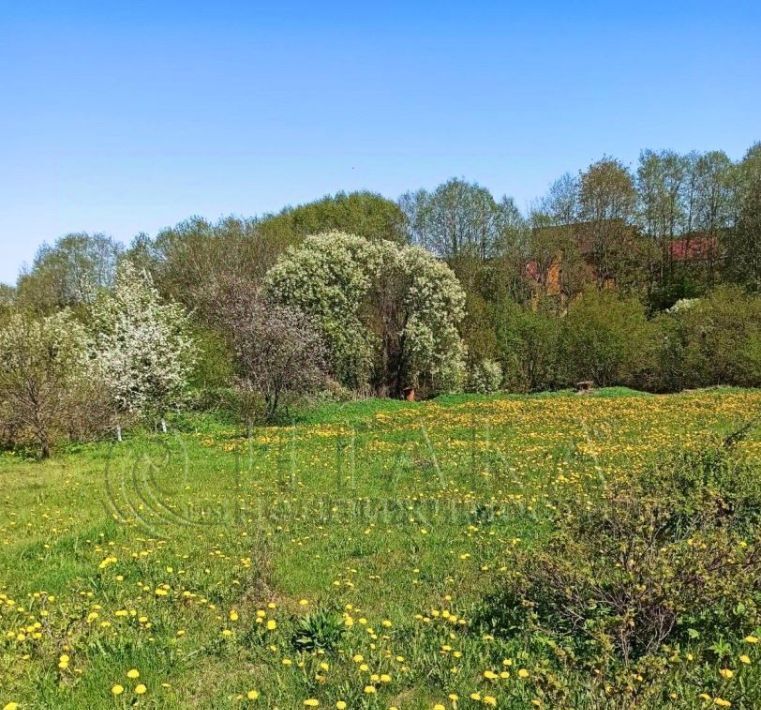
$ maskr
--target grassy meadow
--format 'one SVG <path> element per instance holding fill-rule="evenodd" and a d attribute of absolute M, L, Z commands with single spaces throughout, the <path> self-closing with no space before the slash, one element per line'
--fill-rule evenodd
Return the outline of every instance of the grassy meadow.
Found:
<path fill-rule="evenodd" d="M 321 406 L 295 414 L 290 424 L 245 430 L 233 422 L 206 414 L 178 416 L 169 434 L 133 433 L 122 442 L 71 446 L 42 463 L 9 452 L 0 456 L 0 707 L 41 708 L 373 708 L 673 707 L 754 706 L 761 683 L 761 650 L 752 629 L 723 639 L 721 648 L 709 648 L 699 639 L 660 651 L 663 661 L 646 667 L 584 667 L 554 641 L 539 634 L 498 635 L 476 622 L 483 599 L 500 587 L 515 558 L 544 547 L 558 500 L 570 500 L 583 509 L 603 481 L 637 475 L 677 448 L 698 447 L 711 438 L 728 434 L 761 410 L 761 390 L 716 389 L 658 396 L 611 388 L 589 395 L 455 396 L 419 403 L 374 400 Z M 738 444 L 738 456 L 761 465 L 761 434 L 756 429 Z"/>

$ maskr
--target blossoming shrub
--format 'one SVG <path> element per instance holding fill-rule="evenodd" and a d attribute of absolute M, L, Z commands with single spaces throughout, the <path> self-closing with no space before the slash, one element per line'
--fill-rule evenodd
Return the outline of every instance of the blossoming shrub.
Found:
<path fill-rule="evenodd" d="M 566 653 L 593 667 L 649 663 L 664 644 L 680 646 L 700 637 L 705 644 L 720 642 L 723 637 L 750 634 L 761 622 L 761 548 L 758 541 L 761 516 L 761 484 L 757 470 L 732 456 L 732 439 L 697 452 L 681 454 L 634 480 L 619 479 L 606 483 L 592 505 L 581 509 L 572 501 L 559 505 L 555 532 L 548 546 L 537 554 L 525 554 L 505 580 L 505 586 L 486 600 L 479 618 L 497 633 L 512 635 L 528 632 L 551 639 Z"/>
<path fill-rule="evenodd" d="M 402 246 L 386 240 L 371 241 L 341 232 L 329 232 L 306 238 L 304 243 L 291 249 L 267 274 L 266 287 L 269 298 L 274 302 L 298 308 L 312 317 L 320 329 L 328 346 L 333 373 L 341 384 L 356 390 L 371 389 L 380 394 L 398 395 L 405 387 L 421 387 L 434 392 L 452 390 L 460 385 L 463 373 L 464 348 L 458 329 L 464 314 L 465 293 L 450 268 L 420 248 Z"/>
<path fill-rule="evenodd" d="M 468 391 L 483 394 L 497 392 L 500 388 L 503 378 L 502 368 L 499 362 L 486 358 L 469 366 L 467 387 Z"/>
<path fill-rule="evenodd" d="M 194 361 L 195 349 L 189 334 L 189 319 L 180 305 L 163 302 L 147 273 L 140 273 L 126 260 L 119 268 L 113 292 L 103 295 L 93 306 L 93 360 L 110 396 L 115 412 L 121 415 L 151 415 L 161 418 L 167 410 L 179 404 L 184 396 Z"/>

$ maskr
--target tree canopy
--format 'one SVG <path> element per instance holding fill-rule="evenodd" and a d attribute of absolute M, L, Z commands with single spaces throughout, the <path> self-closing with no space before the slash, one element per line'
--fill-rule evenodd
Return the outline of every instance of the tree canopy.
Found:
<path fill-rule="evenodd" d="M 291 249 L 269 273 L 265 284 L 271 301 L 296 307 L 313 317 L 318 324 L 328 345 L 334 374 L 344 385 L 358 389 L 369 387 L 380 393 L 397 394 L 406 387 L 421 386 L 437 391 L 455 386 L 462 375 L 464 349 L 458 330 L 464 311 L 465 295 L 453 272 L 443 263 L 420 248 L 400 245 L 384 240 L 372 241 L 339 232 L 331 232 L 307 238 L 301 246 Z"/>

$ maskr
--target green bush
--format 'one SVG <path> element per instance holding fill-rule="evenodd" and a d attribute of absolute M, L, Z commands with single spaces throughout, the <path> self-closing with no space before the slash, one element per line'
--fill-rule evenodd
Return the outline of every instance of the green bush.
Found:
<path fill-rule="evenodd" d="M 640 386 L 649 379 L 652 368 L 653 332 L 641 302 L 635 298 L 622 298 L 613 291 L 589 289 L 570 304 L 567 315 L 563 320 L 560 347 L 560 376 L 568 385 L 583 380 L 592 380 L 599 386 L 622 385 Z"/>
<path fill-rule="evenodd" d="M 192 331 L 193 340 L 196 345 L 196 358 L 191 379 L 191 384 L 195 390 L 213 390 L 230 386 L 234 377 L 233 356 L 228 345 L 221 334 L 207 327 L 197 326 Z"/>
<path fill-rule="evenodd" d="M 733 438 L 696 452 L 683 453 L 633 480 L 623 477 L 606 483 L 589 505 L 580 507 L 577 499 L 559 503 L 555 531 L 548 546 L 538 553 L 521 556 L 499 591 L 486 598 L 478 620 L 496 634 L 511 635 L 526 633 L 547 638 L 590 666 L 630 664 L 651 658 L 666 644 L 684 644 L 699 637 L 708 646 L 730 636 L 741 637 L 755 629 L 761 620 L 761 547 L 759 537 L 761 514 L 761 483 L 756 470 L 733 455 Z"/>
<path fill-rule="evenodd" d="M 502 368 L 499 362 L 491 359 L 484 359 L 469 366 L 468 371 L 467 390 L 471 392 L 484 394 L 498 392 L 502 383 L 503 375 Z"/>
<path fill-rule="evenodd" d="M 658 317 L 655 321 L 659 337 L 657 353 L 658 369 L 657 388 L 665 391 L 717 385 L 761 386 L 761 298 L 751 295 L 736 287 L 723 287 L 713 291 L 707 297 L 688 302 L 684 307 L 674 309 Z"/>
<path fill-rule="evenodd" d="M 558 318 L 539 310 L 535 311 L 511 301 L 505 301 L 493 307 L 493 318 L 497 344 L 498 356 L 503 368 L 505 388 L 514 392 L 530 392 L 551 389 L 558 384 L 558 336 L 560 328 L 560 322 Z"/>

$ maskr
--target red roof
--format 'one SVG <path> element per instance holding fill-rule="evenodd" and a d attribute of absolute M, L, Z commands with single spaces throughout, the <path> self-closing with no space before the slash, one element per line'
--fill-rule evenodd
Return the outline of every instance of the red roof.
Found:
<path fill-rule="evenodd" d="M 706 260 L 716 256 L 718 249 L 718 242 L 716 237 L 706 236 L 688 236 L 676 240 L 672 240 L 669 246 L 670 256 L 673 261 L 695 261 Z"/>

